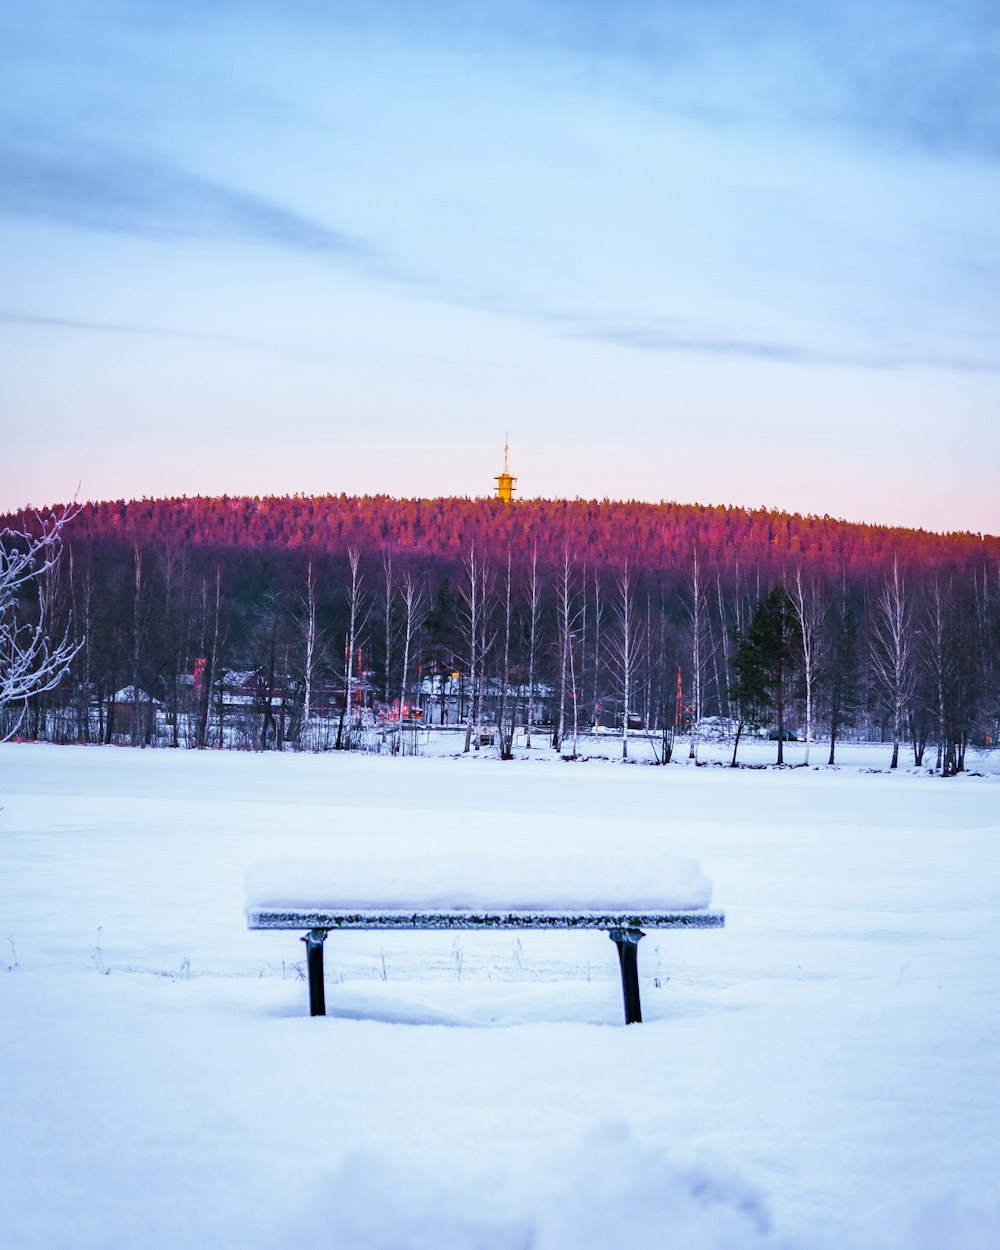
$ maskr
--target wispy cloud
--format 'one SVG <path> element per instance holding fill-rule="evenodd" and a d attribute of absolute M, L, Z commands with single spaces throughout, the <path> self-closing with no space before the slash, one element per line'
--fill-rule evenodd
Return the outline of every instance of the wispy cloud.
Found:
<path fill-rule="evenodd" d="M 227 239 L 323 255 L 354 264 L 381 264 L 380 252 L 369 240 L 335 228 L 255 194 L 189 172 L 165 162 L 91 148 L 72 151 L 40 145 L 32 147 L 0 146 L 0 214 L 142 237 Z"/>
<path fill-rule="evenodd" d="M 246 340 L 231 336 L 152 325 L 108 322 L 28 313 L 10 309 L 0 309 L 0 323 L 26 326 L 98 333 L 161 337 L 187 340 L 212 341 L 236 345 L 245 344 Z"/>
<path fill-rule="evenodd" d="M 881 371 L 912 368 L 926 368 L 967 373 L 1000 374 L 1000 358 L 913 349 L 880 348 L 835 350 L 788 340 L 758 338 L 731 325 L 692 322 L 668 316 L 612 316 L 594 309 L 542 304 L 493 290 L 426 284 L 423 288 L 428 296 L 440 303 L 469 310 L 544 324 L 558 337 L 604 344 L 632 351 L 681 354 L 686 353 L 719 358 L 737 358 L 792 365 Z"/>
<path fill-rule="evenodd" d="M 706 355 L 751 357 L 762 360 L 786 363 L 819 363 L 816 354 L 794 344 L 706 333 L 692 333 L 690 328 L 659 319 L 625 323 L 597 323 L 589 322 L 568 328 L 565 332 L 568 337 L 604 342 L 636 350 L 667 352 L 695 352 Z"/>
<path fill-rule="evenodd" d="M 633 350 L 673 353 L 692 353 L 711 356 L 747 358 L 776 363 L 881 370 L 922 367 L 977 373 L 1000 373 L 1000 360 L 935 353 L 879 351 L 831 351 L 788 342 L 765 340 L 720 333 L 709 328 L 694 328 L 664 318 L 613 323 L 585 317 L 565 319 L 563 332 L 566 337 L 602 342 Z"/>
<path fill-rule="evenodd" d="M 473 0 L 392 0 L 376 6 L 354 3 L 329 6 L 310 0 L 291 0 L 282 7 L 285 22 L 325 29 L 361 28 L 430 48 L 446 47 L 480 56 L 520 59 L 559 78 L 610 82 L 653 103 L 707 121 L 836 126 L 879 143 L 932 151 L 1000 158 L 1000 10 L 992 0 L 840 0 L 836 3 L 803 3 L 799 0 L 684 0 L 621 0 L 612 7 L 594 0 L 515 0 L 492 5 Z M 231 12 L 271 10 L 265 0 L 226 0 Z"/>

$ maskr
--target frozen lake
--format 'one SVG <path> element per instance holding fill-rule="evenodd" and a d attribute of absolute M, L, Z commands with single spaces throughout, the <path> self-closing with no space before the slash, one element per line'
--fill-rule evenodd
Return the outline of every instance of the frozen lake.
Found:
<path fill-rule="evenodd" d="M 545 753 L 526 761 L 175 752 L 11 745 L 0 747 L 0 1246 L 15 1248 L 170 1246 L 576 1247 L 626 1241 L 637 1247 L 991 1247 L 1000 1242 L 1000 1006 L 1000 779 L 995 758 L 974 763 L 986 775 L 949 780 L 884 769 L 886 748 L 846 750 L 846 768 L 772 771 L 565 764 Z M 698 860 L 728 918 L 725 931 L 649 934 L 639 947 L 645 1024 L 623 1028 L 615 949 L 603 934 L 333 934 L 327 944 L 327 1019 L 309 1020 L 296 934 L 247 932 L 243 916 L 245 875 L 261 859 L 334 857 L 361 878 L 412 863 L 430 880 L 482 870 L 493 892 L 537 884 L 533 874 L 564 862 L 569 878 L 600 868 L 645 890 L 651 863 L 664 853 Z"/>

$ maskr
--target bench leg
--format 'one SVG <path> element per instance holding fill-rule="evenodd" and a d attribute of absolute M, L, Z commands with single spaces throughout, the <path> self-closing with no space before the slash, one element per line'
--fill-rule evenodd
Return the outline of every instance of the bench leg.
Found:
<path fill-rule="evenodd" d="M 323 948 L 328 932 L 324 929 L 313 929 L 299 940 L 306 942 L 310 1011 L 310 1016 L 325 1016 L 325 998 L 323 956 Z"/>
<path fill-rule="evenodd" d="M 642 1021 L 637 962 L 637 946 L 644 934 L 640 929 L 611 929 L 608 934 L 617 947 L 621 970 L 625 1021 L 626 1025 Z"/>

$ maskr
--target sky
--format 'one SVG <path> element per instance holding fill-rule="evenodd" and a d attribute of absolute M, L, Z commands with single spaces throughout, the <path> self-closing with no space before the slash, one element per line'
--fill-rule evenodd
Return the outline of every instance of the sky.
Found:
<path fill-rule="evenodd" d="M 363 4 L 315 0 L 40 0 L 0 9 L 0 509 L 60 501 L 191 494 L 380 493 L 408 496 L 490 494 L 507 435 L 521 496 L 659 499 L 772 507 L 938 530 L 1000 531 L 1000 7 L 992 0 L 765 0 L 554 0 Z"/>

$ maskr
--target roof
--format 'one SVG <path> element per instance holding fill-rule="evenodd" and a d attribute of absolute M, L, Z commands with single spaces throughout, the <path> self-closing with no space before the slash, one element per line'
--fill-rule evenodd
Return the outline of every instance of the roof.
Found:
<path fill-rule="evenodd" d="M 112 701 L 116 703 L 146 703 L 160 705 L 158 700 L 154 699 L 149 693 L 131 684 L 112 694 Z"/>

